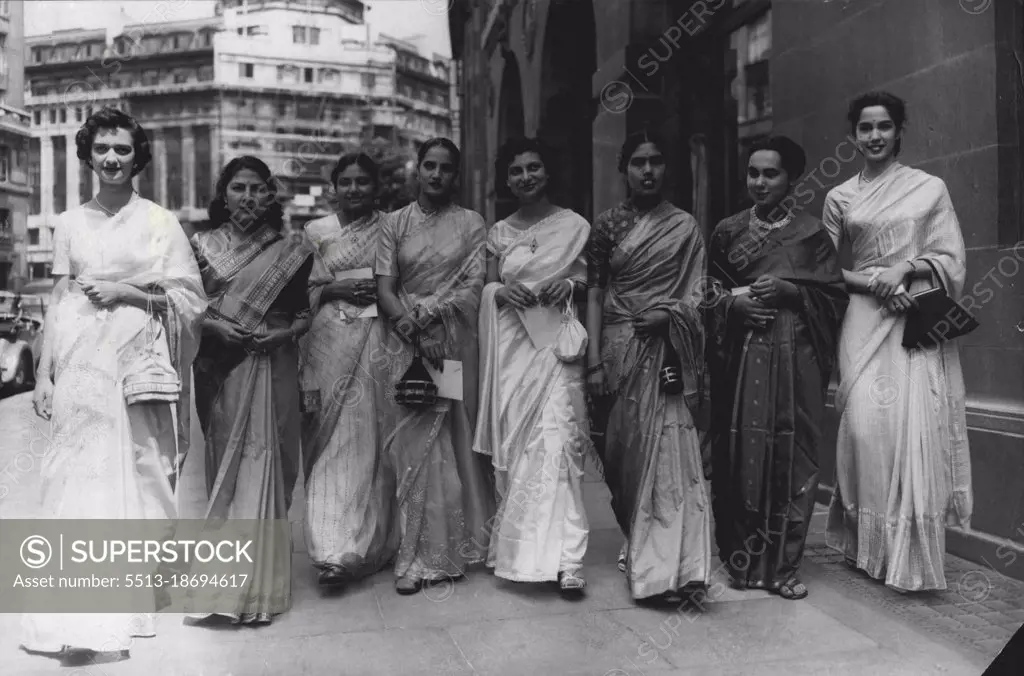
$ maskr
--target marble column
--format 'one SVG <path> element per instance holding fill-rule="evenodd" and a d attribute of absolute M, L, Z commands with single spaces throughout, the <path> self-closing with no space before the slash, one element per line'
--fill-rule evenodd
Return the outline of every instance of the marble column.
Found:
<path fill-rule="evenodd" d="M 75 140 L 76 132 L 69 132 L 66 136 L 66 158 L 65 175 L 66 181 L 67 203 L 68 209 L 81 204 L 79 185 L 81 166 L 82 162 L 77 158 L 77 148 Z"/>
<path fill-rule="evenodd" d="M 196 182 L 195 143 L 193 127 L 187 125 L 182 127 L 181 146 L 181 152 L 183 169 L 182 176 L 184 183 L 184 189 L 182 193 L 184 205 L 187 209 L 197 208 L 196 201 Z"/>
<path fill-rule="evenodd" d="M 45 216 L 52 216 L 54 212 L 53 186 L 54 178 L 53 144 L 51 137 L 47 134 L 40 138 L 40 172 L 41 214 Z"/>
<path fill-rule="evenodd" d="M 153 161 L 154 201 L 167 209 L 168 199 L 167 183 L 168 179 L 166 147 L 163 129 L 155 129 L 153 135 L 151 146 Z"/>

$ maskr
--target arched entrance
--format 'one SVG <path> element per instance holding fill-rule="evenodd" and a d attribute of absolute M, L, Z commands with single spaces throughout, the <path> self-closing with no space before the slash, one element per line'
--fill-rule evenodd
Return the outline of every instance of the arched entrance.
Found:
<path fill-rule="evenodd" d="M 496 152 L 508 139 L 525 135 L 525 126 L 521 79 L 518 64 L 514 54 L 510 52 L 505 52 L 505 64 L 502 75 L 499 102 L 497 140 Z M 496 197 L 495 212 L 496 219 L 500 220 L 514 212 L 517 207 L 515 199 L 508 193 L 504 174 L 496 170 L 494 189 Z"/>
<path fill-rule="evenodd" d="M 551 198 L 555 203 L 575 210 L 589 220 L 593 217 L 592 125 L 596 110 L 591 90 L 593 73 L 596 69 L 596 37 L 593 4 L 590 0 L 575 2 L 551 2 L 546 24 L 542 54 L 541 109 L 538 137 L 554 149 L 557 159 L 557 184 Z"/>

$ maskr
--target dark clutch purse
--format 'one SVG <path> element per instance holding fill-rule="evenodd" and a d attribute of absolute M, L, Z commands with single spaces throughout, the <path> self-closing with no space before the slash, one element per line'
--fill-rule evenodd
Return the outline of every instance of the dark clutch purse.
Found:
<path fill-rule="evenodd" d="M 676 395 L 682 393 L 684 388 L 684 382 L 682 376 L 682 367 L 681 362 L 670 341 L 666 338 L 665 343 L 665 348 L 661 367 L 659 370 L 659 380 L 662 392 L 667 395 Z"/>
<path fill-rule="evenodd" d="M 433 406 L 437 400 L 438 389 L 423 363 L 418 352 L 414 357 L 410 366 L 396 386 L 395 399 L 397 403 L 412 409 L 419 410 Z"/>
<path fill-rule="evenodd" d="M 908 310 L 902 342 L 902 346 L 907 349 L 932 347 L 942 343 L 968 334 L 978 328 L 979 322 L 968 310 L 948 296 L 939 283 L 933 288 L 912 295 L 917 305 Z M 933 263 L 926 261 L 933 269 L 933 279 L 941 280 Z"/>

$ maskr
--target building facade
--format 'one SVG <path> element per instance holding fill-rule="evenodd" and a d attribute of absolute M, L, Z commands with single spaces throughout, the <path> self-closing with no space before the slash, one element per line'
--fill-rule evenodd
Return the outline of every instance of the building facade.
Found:
<path fill-rule="evenodd" d="M 217 4 L 215 17 L 182 21 L 150 21 L 115 31 L 64 31 L 28 39 L 29 112 L 32 117 L 31 163 L 34 180 L 29 224 L 28 269 L 31 278 L 47 278 L 52 257 L 53 216 L 92 197 L 98 187 L 91 172 L 77 159 L 74 136 L 87 116 L 104 105 L 115 105 L 135 116 L 150 134 L 154 160 L 136 179 L 139 193 L 174 211 L 188 231 L 204 221 L 220 170 L 233 157 L 248 153 L 264 159 L 278 178 L 288 218 L 294 228 L 330 209 L 325 184 L 333 164 L 343 152 L 381 140 L 412 152 L 427 138 L 450 131 L 448 60 L 422 58 L 410 44 L 384 36 L 372 41 L 360 0 L 226 0 Z"/>
<path fill-rule="evenodd" d="M 497 199 L 494 159 L 499 144 L 518 133 L 540 137 L 556 148 L 559 189 L 555 201 L 591 218 L 626 196 L 615 160 L 626 134 L 645 127 L 659 131 L 668 141 L 668 198 L 695 215 L 707 235 L 719 220 L 746 207 L 744 154 L 752 141 L 769 133 L 785 133 L 801 143 L 809 155 L 801 207 L 819 216 L 827 190 L 858 172 L 861 162 L 849 141 L 845 113 L 849 100 L 865 90 L 883 88 L 907 99 L 911 116 L 900 161 L 941 176 L 950 188 L 968 249 L 968 290 L 982 328 L 959 341 L 968 393 L 968 425 L 976 500 L 973 530 L 951 529 L 947 541 L 949 551 L 999 567 L 998 572 L 1024 579 L 1024 501 L 1018 488 L 1024 480 L 1024 303 L 1021 270 L 1024 259 L 1024 174 L 1021 167 L 1024 103 L 1019 68 L 1024 32 L 1021 3 L 935 3 L 927 0 L 539 0 L 456 0 L 449 14 L 454 56 L 461 71 L 461 138 L 464 150 L 463 202 L 493 222 L 515 207 Z M 831 408 L 829 444 L 821 450 L 821 500 L 827 500 L 834 478 L 834 441 L 838 418 Z"/>
<path fill-rule="evenodd" d="M 29 203 L 29 115 L 24 109 L 24 7 L 21 1 L 0 0 L 0 290 L 18 290 L 25 283 L 29 272 L 24 248 L 28 241 L 27 218 Z"/>

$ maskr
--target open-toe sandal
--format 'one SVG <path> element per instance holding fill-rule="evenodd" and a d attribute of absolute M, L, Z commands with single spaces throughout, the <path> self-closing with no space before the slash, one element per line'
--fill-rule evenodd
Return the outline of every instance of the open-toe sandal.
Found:
<path fill-rule="evenodd" d="M 584 578 L 576 573 L 567 571 L 561 571 L 558 576 L 559 587 L 562 592 L 568 594 L 575 594 L 582 593 L 586 586 L 586 582 Z"/>
<path fill-rule="evenodd" d="M 799 580 L 795 578 L 791 578 L 773 590 L 781 597 L 788 600 L 800 600 L 806 598 L 809 593 L 805 585 Z"/>

